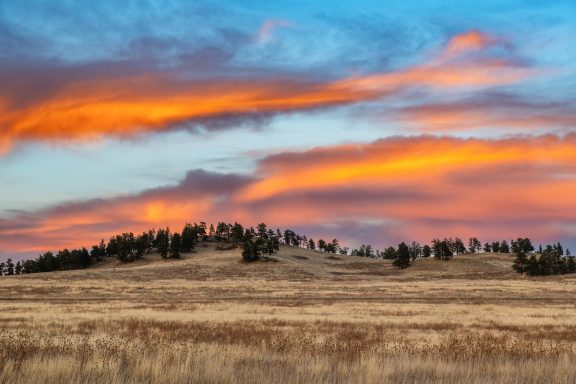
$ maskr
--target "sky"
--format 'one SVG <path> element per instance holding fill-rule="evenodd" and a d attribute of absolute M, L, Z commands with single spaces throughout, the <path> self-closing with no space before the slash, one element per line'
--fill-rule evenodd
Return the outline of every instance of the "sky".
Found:
<path fill-rule="evenodd" d="M 264 222 L 273 227 L 290 228 L 315 238 L 335 238 L 352 248 L 366 242 L 379 248 L 405 241 L 429 242 L 432 238 L 454 236 L 492 241 L 528 236 L 538 243 L 560 241 L 576 249 L 576 3 L 570 0 L 401 1 L 241 1 L 127 0 L 76 1 L 4 0 L 0 3 L 0 257 L 26 257 L 50 250 L 88 246 L 117 233 L 163 227 L 180 228 L 187 222 L 239 222 L 249 226 Z"/>

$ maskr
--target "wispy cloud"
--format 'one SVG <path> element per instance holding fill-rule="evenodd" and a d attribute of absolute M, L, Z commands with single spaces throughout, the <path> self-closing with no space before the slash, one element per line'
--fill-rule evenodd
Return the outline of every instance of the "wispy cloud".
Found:
<path fill-rule="evenodd" d="M 256 42 L 261 44 L 266 43 L 273 41 L 275 32 L 281 28 L 289 28 L 293 27 L 293 23 L 287 20 L 279 19 L 267 19 L 262 25 L 259 30 L 256 36 Z"/>
<path fill-rule="evenodd" d="M 398 109 L 391 118 L 397 118 L 404 123 L 415 128 L 420 131 L 431 133 L 440 132 L 444 133 L 480 130 L 484 132 L 497 132 L 504 129 L 513 132 L 532 133 L 555 132 L 570 132 L 576 128 L 576 109 L 571 104 L 563 102 L 551 102 L 541 101 L 536 98 L 530 100 L 507 93 L 487 93 L 457 100 L 448 100 L 444 102 L 429 102 Z"/>
<path fill-rule="evenodd" d="M 0 125 L 3 129 L 1 147 L 5 151 L 14 143 L 31 140 L 54 142 L 76 140 L 95 140 L 105 137 L 125 138 L 148 133 L 187 129 L 191 127 L 217 125 L 233 117 L 234 124 L 240 119 L 251 119 L 290 112 L 331 107 L 373 100 L 400 94 L 406 90 L 435 91 L 482 89 L 518 83 L 537 75 L 538 71 L 511 60 L 479 56 L 461 58 L 453 56 L 473 48 L 480 49 L 487 44 L 488 36 L 477 42 L 466 34 L 449 42 L 440 57 L 449 56 L 440 60 L 435 56 L 429 62 L 390 72 L 362 75 L 327 81 L 314 81 L 310 75 L 297 76 L 279 73 L 274 76 L 252 76 L 193 78 L 187 70 L 151 71 L 135 68 L 132 74 L 126 74 L 130 67 L 108 72 L 101 69 L 97 72 L 75 71 L 72 80 L 65 77 L 60 83 L 46 82 L 44 89 L 31 88 L 26 71 L 10 70 L 0 77 L 16 76 L 7 81 L 8 87 L 0 91 Z M 25 95 L 17 91 L 19 87 L 29 88 Z"/>
<path fill-rule="evenodd" d="M 495 38 L 478 30 L 474 30 L 452 37 L 449 42 L 443 53 L 442 58 L 446 60 L 463 54 L 465 53 L 481 51 L 497 42 Z"/>

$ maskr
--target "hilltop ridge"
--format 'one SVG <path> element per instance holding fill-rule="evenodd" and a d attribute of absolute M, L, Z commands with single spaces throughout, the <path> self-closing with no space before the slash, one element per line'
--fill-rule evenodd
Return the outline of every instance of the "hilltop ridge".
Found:
<path fill-rule="evenodd" d="M 265 261 L 250 263 L 242 262 L 241 247 L 230 249 L 216 249 L 221 245 L 217 243 L 202 243 L 194 252 L 183 254 L 181 259 L 162 259 L 159 253 L 146 254 L 143 259 L 130 263 L 123 263 L 113 258 L 105 258 L 103 262 L 82 270 L 63 271 L 43 273 L 43 278 L 49 278 L 47 274 L 56 276 L 60 279 L 110 279 L 119 278 L 131 280 L 161 279 L 212 280 L 258 279 L 299 281 L 306 280 L 355 280 L 414 279 L 418 280 L 435 279 L 477 279 L 481 278 L 500 279 L 514 279 L 522 277 L 511 269 L 514 258 L 512 254 L 487 253 L 458 255 L 447 261 L 430 258 L 421 258 L 414 261 L 409 268 L 400 270 L 392 266 L 392 260 L 333 254 L 291 246 L 281 245 L 279 252 L 270 257 Z M 37 278 L 37 274 L 21 275 L 22 278 Z"/>

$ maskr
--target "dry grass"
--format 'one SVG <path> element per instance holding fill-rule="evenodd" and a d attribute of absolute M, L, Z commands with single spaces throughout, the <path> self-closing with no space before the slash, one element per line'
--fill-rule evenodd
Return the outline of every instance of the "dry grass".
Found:
<path fill-rule="evenodd" d="M 388 262 L 342 257 L 332 258 L 320 253 L 284 247 L 274 263 L 240 264 L 239 250 L 219 250 L 207 246 L 183 260 L 166 261 L 154 256 L 135 265 L 120 266 L 114 261 L 89 270 L 14 277 L 0 279 L 0 383 L 60 383 L 64 382 L 151 383 L 252 383 L 259 382 L 290 383 L 576 383 L 576 307 L 572 298 L 576 281 L 568 277 L 529 279 L 509 272 L 509 255 L 465 256 L 449 262 L 422 260 L 406 271 L 394 271 Z"/>

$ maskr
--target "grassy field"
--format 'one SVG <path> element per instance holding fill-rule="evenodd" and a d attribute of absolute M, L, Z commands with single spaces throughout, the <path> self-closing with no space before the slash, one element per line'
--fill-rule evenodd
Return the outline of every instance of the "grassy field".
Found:
<path fill-rule="evenodd" d="M 0 278 L 0 383 L 60 383 L 64 382 L 149 383 L 412 383 L 576 383 L 576 279 L 571 275 L 529 279 L 511 272 L 512 256 L 495 254 L 458 256 L 451 261 L 419 260 L 407 270 L 395 270 L 388 261 L 336 256 L 284 246 L 273 261 L 242 264 L 239 250 L 217 251 L 211 244 L 180 260 L 161 260 L 156 254 L 132 265 L 119 265 L 114 259 L 89 270 L 39 274 Z"/>

